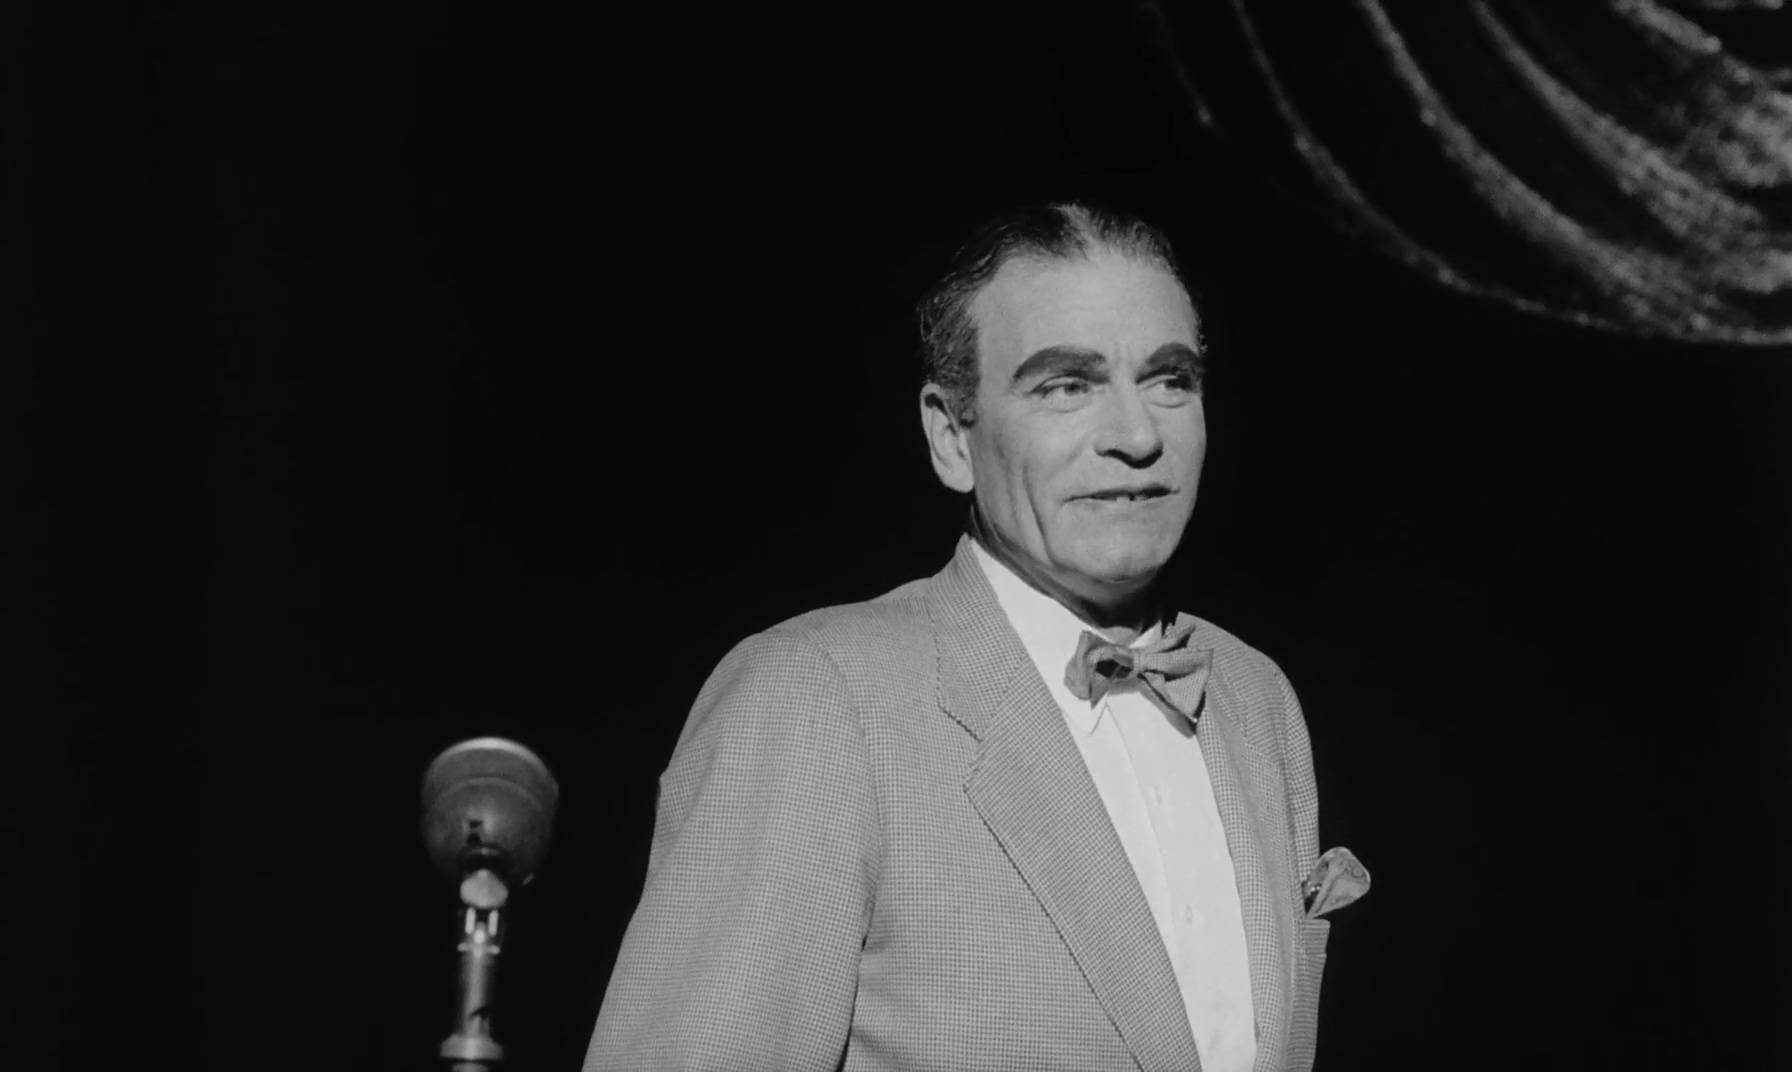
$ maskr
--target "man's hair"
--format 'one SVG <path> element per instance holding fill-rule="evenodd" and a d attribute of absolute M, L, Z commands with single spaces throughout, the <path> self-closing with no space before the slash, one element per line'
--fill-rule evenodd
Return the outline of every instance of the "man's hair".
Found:
<path fill-rule="evenodd" d="M 978 329 L 969 309 L 974 297 L 1009 261 L 1026 258 L 1060 262 L 1107 251 L 1160 267 L 1178 280 L 1193 303 L 1193 295 L 1178 266 L 1165 234 L 1131 213 L 1077 203 L 1026 205 L 985 222 L 955 254 L 944 277 L 923 296 L 917 307 L 924 382 L 937 385 L 946 396 L 951 414 L 964 425 L 973 422 L 979 376 Z"/>

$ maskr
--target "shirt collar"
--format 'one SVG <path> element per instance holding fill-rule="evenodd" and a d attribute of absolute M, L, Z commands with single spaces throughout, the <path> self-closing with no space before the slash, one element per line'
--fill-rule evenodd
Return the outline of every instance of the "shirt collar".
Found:
<path fill-rule="evenodd" d="M 1082 633 L 1088 631 L 1111 640 L 1106 633 L 1085 622 L 1053 598 L 1033 587 L 974 540 L 970 542 L 976 559 L 990 583 L 1000 607 L 1056 701 L 1074 727 L 1086 733 L 1093 732 L 1099 722 L 1103 705 L 1075 698 L 1064 681 L 1066 667 L 1075 654 Z M 1162 625 L 1154 625 L 1135 638 L 1130 646 L 1137 647 L 1157 639 Z"/>

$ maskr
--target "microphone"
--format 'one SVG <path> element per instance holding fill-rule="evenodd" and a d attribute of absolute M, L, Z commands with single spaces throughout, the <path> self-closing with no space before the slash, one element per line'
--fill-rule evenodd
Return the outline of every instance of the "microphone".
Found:
<path fill-rule="evenodd" d="M 485 1072 L 503 1059 L 503 1047 L 492 1037 L 490 1024 L 502 912 L 512 890 L 531 882 L 549 848 L 559 786 L 541 759 L 520 743 L 486 736 L 461 742 L 443 751 L 427 766 L 422 785 L 422 829 L 428 854 L 439 869 L 458 882 L 463 909 L 456 1030 L 440 1045 L 440 1057 L 453 1062 L 453 1072 Z"/>

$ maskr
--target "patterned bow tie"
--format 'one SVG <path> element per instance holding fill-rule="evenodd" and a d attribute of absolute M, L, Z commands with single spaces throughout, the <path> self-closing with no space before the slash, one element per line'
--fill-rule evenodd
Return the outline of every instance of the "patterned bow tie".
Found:
<path fill-rule="evenodd" d="M 1077 650 L 1066 668 L 1065 684 L 1074 696 L 1095 705 L 1111 690 L 1135 688 L 1171 716 L 1195 720 L 1200 708 L 1212 652 L 1188 647 L 1187 643 L 1196 623 L 1190 622 L 1170 629 L 1155 642 L 1135 648 L 1114 644 L 1087 630 L 1080 637 Z"/>

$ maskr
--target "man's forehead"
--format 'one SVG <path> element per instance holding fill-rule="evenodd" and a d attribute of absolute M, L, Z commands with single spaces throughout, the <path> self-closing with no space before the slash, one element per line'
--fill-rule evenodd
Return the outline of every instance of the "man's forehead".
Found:
<path fill-rule="evenodd" d="M 1148 352 L 1170 341 L 1197 345 L 1195 313 L 1184 290 L 1172 274 L 1154 262 L 1101 251 L 1092 257 L 1064 259 L 1018 258 L 1008 261 L 975 297 L 969 309 L 979 331 L 979 351 L 1003 363 L 1016 363 L 1034 350 L 1051 345 L 1078 346 L 1103 351 L 1113 348 Z"/>

